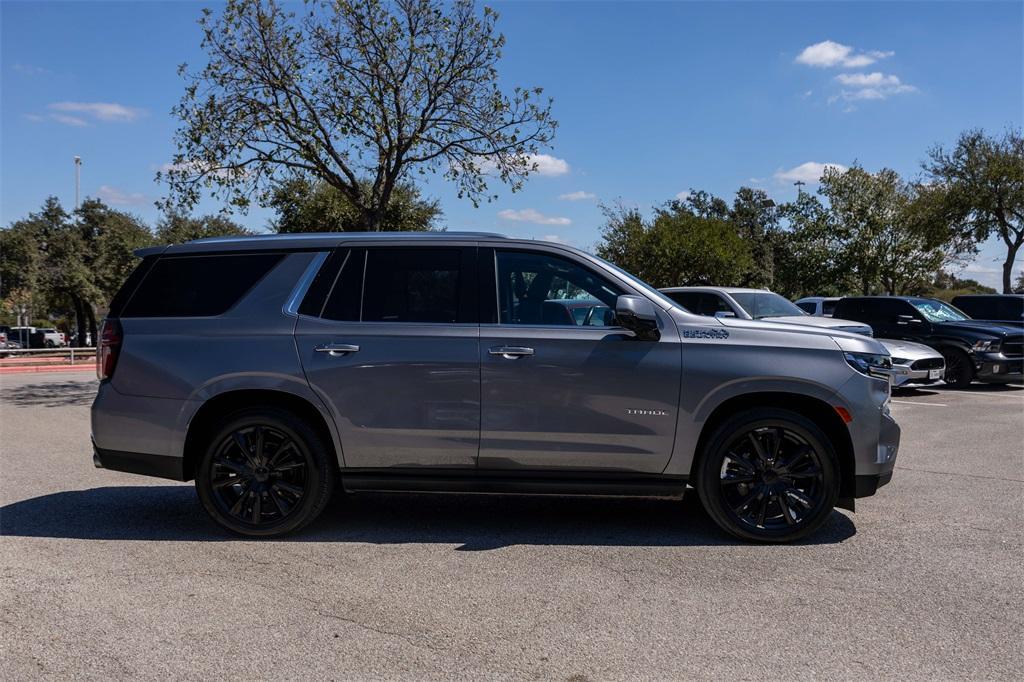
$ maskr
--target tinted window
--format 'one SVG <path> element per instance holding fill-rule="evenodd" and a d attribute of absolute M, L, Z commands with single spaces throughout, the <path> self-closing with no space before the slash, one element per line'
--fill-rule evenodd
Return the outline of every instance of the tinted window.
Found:
<path fill-rule="evenodd" d="M 463 316 L 460 320 L 461 254 L 459 249 L 418 249 L 384 249 L 368 251 L 366 267 L 362 313 L 362 321 L 448 323 L 470 321 Z"/>
<path fill-rule="evenodd" d="M 682 292 L 670 292 L 665 294 L 694 314 L 706 316 L 713 316 L 718 312 L 734 312 L 727 302 L 721 297 L 716 294 L 705 292 L 686 291 Z"/>
<path fill-rule="evenodd" d="M 795 304 L 803 310 L 809 314 L 813 315 L 816 311 L 816 302 L 799 302 Z"/>
<path fill-rule="evenodd" d="M 833 301 L 822 301 L 822 311 L 823 315 L 829 316 L 833 315 L 836 307 L 837 301 L 831 300 Z"/>
<path fill-rule="evenodd" d="M 340 249 L 331 252 L 324 261 L 311 283 L 298 309 L 299 314 L 314 316 L 320 316 L 324 307 L 327 298 L 339 274 L 339 268 L 345 263 L 350 251 L 346 249 Z"/>
<path fill-rule="evenodd" d="M 540 252 L 516 252 L 498 250 L 496 254 L 498 289 L 499 319 L 501 324 L 577 326 L 572 308 L 580 302 L 598 301 L 613 310 L 620 291 L 601 277 L 569 260 Z"/>
<path fill-rule="evenodd" d="M 237 303 L 240 298 L 282 259 L 282 254 L 227 254 L 160 258 L 155 262 L 135 291 L 121 313 L 122 317 L 199 317 L 220 315 Z"/>
<path fill-rule="evenodd" d="M 801 316 L 805 313 L 790 301 L 780 295 L 768 292 L 737 292 L 730 295 L 752 318 L 757 319 L 767 317 L 790 316 Z"/>
<path fill-rule="evenodd" d="M 353 249 L 344 253 L 344 257 L 340 259 L 340 271 L 335 270 L 331 271 L 331 282 L 327 301 L 322 310 L 321 316 L 328 319 L 343 321 L 360 321 L 360 316 L 366 249 Z"/>

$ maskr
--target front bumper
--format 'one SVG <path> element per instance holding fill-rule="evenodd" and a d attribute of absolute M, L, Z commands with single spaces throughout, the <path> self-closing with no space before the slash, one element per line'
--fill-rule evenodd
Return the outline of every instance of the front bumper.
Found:
<path fill-rule="evenodd" d="M 893 382 L 893 387 L 900 387 L 909 384 L 929 384 L 937 382 L 943 379 L 945 374 L 944 368 L 936 370 L 932 370 L 926 369 L 916 370 L 904 365 L 894 365 L 892 370 Z M 930 372 L 937 372 L 937 376 L 933 377 Z"/>
<path fill-rule="evenodd" d="M 996 383 L 1024 383 L 1024 358 L 1016 357 L 1007 357 L 1000 353 L 982 353 L 975 355 L 973 359 L 976 372 L 976 379 L 981 382 Z"/>

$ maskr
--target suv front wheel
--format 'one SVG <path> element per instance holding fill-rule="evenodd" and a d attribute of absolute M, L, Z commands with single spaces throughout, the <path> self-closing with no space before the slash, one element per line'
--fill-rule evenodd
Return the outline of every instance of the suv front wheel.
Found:
<path fill-rule="evenodd" d="M 224 527 L 238 534 L 264 537 L 277 536 L 296 531 L 315 519 L 330 499 L 334 485 L 334 463 L 327 444 L 305 421 L 284 410 L 259 408 L 239 411 L 227 417 L 223 426 L 211 438 L 196 472 L 195 486 L 202 505 L 214 520 Z"/>
<path fill-rule="evenodd" d="M 741 539 L 764 542 L 787 542 L 805 537 L 821 526 L 833 510 L 839 495 L 838 459 L 830 440 L 810 419 L 792 411 L 770 408 L 756 408 L 738 413 L 718 427 L 705 449 L 696 473 L 696 487 L 704 507 L 713 520 L 726 531 Z"/>

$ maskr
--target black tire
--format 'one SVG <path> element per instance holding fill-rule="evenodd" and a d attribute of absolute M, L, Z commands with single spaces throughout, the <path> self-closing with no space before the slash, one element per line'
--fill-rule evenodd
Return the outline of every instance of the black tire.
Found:
<path fill-rule="evenodd" d="M 946 368 L 944 380 L 946 384 L 959 389 L 968 388 L 974 379 L 975 372 L 973 364 L 967 354 L 962 351 L 955 349 L 949 349 L 941 351 L 946 364 Z"/>
<path fill-rule="evenodd" d="M 805 416 L 788 410 L 771 408 L 755 408 L 735 414 L 719 426 L 709 440 L 701 456 L 696 473 L 696 487 L 705 510 L 722 529 L 743 540 L 771 543 L 789 542 L 806 537 L 820 527 L 831 513 L 838 499 L 840 478 L 838 460 L 834 447 L 823 431 Z"/>
<path fill-rule="evenodd" d="M 331 498 L 335 485 L 336 462 L 331 447 L 306 421 L 287 411 L 273 408 L 252 408 L 238 411 L 225 418 L 224 424 L 209 440 L 196 472 L 195 484 L 202 506 L 218 524 L 237 534 L 255 537 L 276 537 L 297 531 L 318 517 Z"/>

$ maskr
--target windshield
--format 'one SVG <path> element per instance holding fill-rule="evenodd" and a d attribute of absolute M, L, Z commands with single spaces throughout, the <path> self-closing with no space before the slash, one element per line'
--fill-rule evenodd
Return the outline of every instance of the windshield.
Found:
<path fill-rule="evenodd" d="M 790 316 L 803 316 L 807 313 L 787 299 L 777 294 L 769 292 L 742 292 L 729 294 L 752 318 L 757 319 L 767 317 Z"/>
<path fill-rule="evenodd" d="M 912 299 L 910 302 L 929 322 L 936 323 L 967 320 L 971 318 L 959 310 L 950 305 L 937 300 L 927 299 Z"/>

